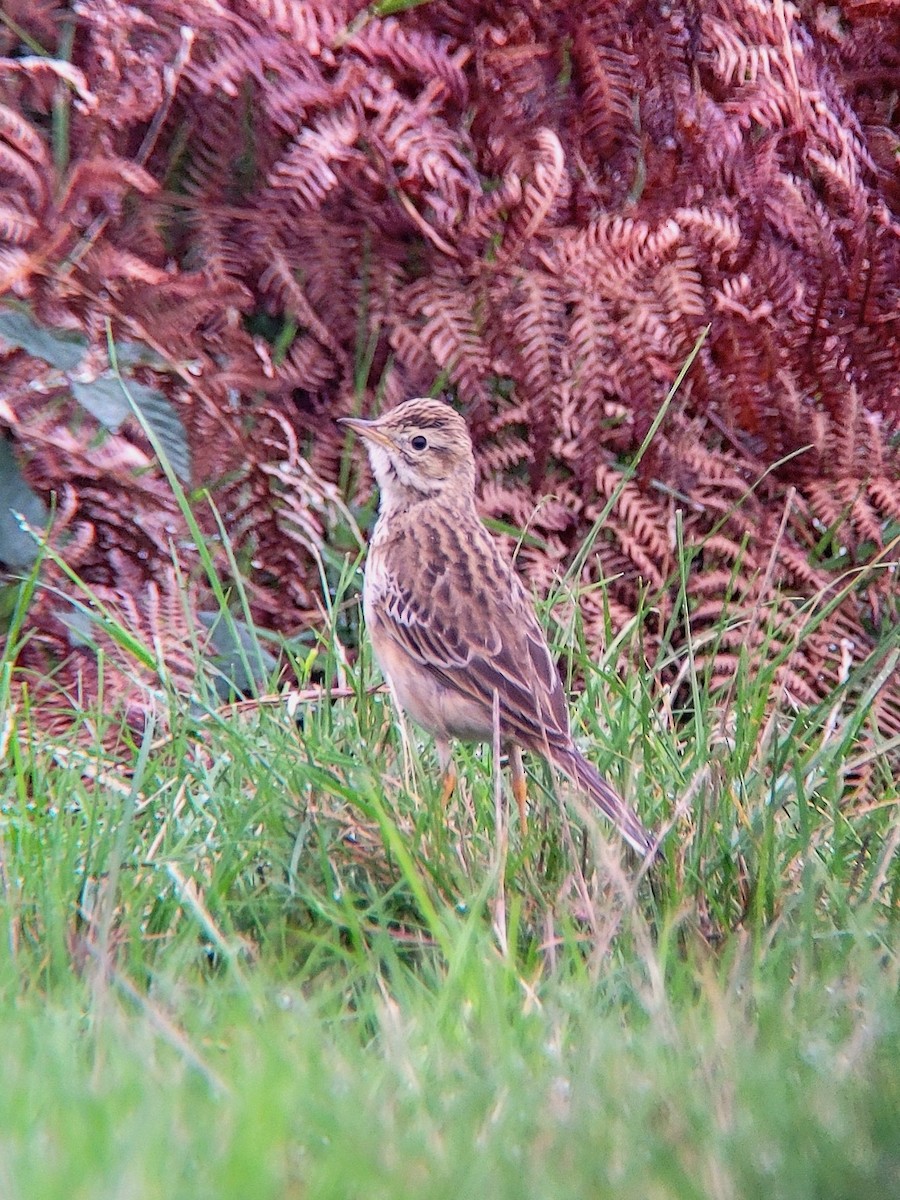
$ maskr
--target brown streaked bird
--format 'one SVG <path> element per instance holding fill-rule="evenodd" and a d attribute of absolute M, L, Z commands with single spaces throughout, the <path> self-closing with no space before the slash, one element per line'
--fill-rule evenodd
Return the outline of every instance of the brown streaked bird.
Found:
<path fill-rule="evenodd" d="M 492 741 L 495 692 L 498 699 L 500 738 L 509 756 L 514 794 L 524 822 L 526 788 L 521 748 L 539 753 L 588 795 L 641 856 L 652 852 L 657 844 L 631 809 L 573 744 L 564 689 L 530 599 L 512 564 L 478 518 L 475 503 L 475 465 L 472 444 L 464 419 L 444 402 L 420 397 L 401 404 L 376 420 L 342 419 L 364 439 L 380 492 L 379 515 L 369 549 L 363 591 L 365 619 L 377 661 L 403 710 L 435 738 L 448 798 L 455 783 L 449 740 Z"/>

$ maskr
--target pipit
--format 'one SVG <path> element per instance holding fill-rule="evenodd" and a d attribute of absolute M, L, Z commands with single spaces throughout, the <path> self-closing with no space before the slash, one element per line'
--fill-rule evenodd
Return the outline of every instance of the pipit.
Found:
<path fill-rule="evenodd" d="M 375 656 L 396 698 L 413 721 L 435 736 L 447 799 L 456 781 L 449 745 L 452 738 L 476 742 L 493 740 L 495 695 L 501 742 L 508 753 L 514 794 L 524 823 L 527 794 L 521 748 L 540 754 L 589 796 L 639 854 L 646 855 L 656 844 L 632 810 L 574 746 L 562 683 L 529 597 L 514 568 L 480 520 L 475 508 L 475 464 L 471 440 L 463 418 L 443 402 L 419 397 L 408 401 L 375 420 L 343 419 L 364 441 L 380 491 L 379 514 L 368 554 L 363 593 L 365 619 Z"/>

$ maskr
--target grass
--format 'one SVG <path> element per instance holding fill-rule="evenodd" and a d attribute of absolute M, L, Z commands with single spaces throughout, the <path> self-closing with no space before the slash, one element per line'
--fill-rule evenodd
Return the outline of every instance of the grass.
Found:
<path fill-rule="evenodd" d="M 619 673 L 592 662 L 573 623 L 559 627 L 560 651 L 587 682 L 574 704 L 577 735 L 655 827 L 668 827 L 666 861 L 645 879 L 605 829 L 535 763 L 530 826 L 523 832 L 485 749 L 460 749 L 461 786 L 446 812 L 441 810 L 431 744 L 402 737 L 365 650 L 351 666 L 337 638 L 353 572 L 343 571 L 317 655 L 297 656 L 297 722 L 279 705 L 220 706 L 202 669 L 194 703 L 171 695 L 165 719 L 116 760 L 102 747 L 129 737 L 99 708 L 63 737 L 42 730 L 39 716 L 0 690 L 3 772 L 0 782 L 0 1190 L 3 1199 L 161 1197 L 598 1197 L 875 1197 L 895 1195 L 900 1174 L 900 1018 L 896 932 L 900 881 L 897 788 L 884 753 L 874 756 L 867 804 L 847 800 L 846 777 L 860 768 L 856 715 L 846 689 L 814 711 L 792 711 L 767 669 L 738 672 L 728 713 L 718 710 L 685 650 L 681 655 L 693 716 L 661 703 L 636 635 L 614 649 L 629 665 Z M 892 638 L 853 681 L 863 697 L 896 652 Z M 155 653 L 120 634 L 112 640 L 144 663 Z M 312 669 L 342 684 L 330 696 L 311 687 Z"/>

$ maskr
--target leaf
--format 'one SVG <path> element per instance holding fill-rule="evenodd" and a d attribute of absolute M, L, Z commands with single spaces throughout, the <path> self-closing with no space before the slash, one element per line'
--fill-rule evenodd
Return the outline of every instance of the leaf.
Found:
<path fill-rule="evenodd" d="M 166 370 L 168 365 L 163 357 L 150 347 L 142 343 L 129 340 L 116 340 L 114 344 L 117 365 L 120 371 L 140 365 L 149 366 L 156 370 Z"/>
<path fill-rule="evenodd" d="M 43 501 L 32 489 L 24 478 L 7 439 L 0 439 L 0 560 L 9 568 L 15 571 L 23 571 L 30 567 L 37 556 L 38 550 L 36 542 L 22 526 L 16 514 L 21 514 L 30 526 L 42 527 L 47 523 L 48 511 Z"/>
<path fill-rule="evenodd" d="M 271 679 L 278 664 L 277 659 L 260 644 L 259 635 L 244 622 L 234 618 L 227 620 L 220 611 L 206 610 L 198 613 L 199 619 L 209 631 L 211 644 L 216 652 L 214 664 L 218 672 L 215 682 L 216 690 L 224 700 L 235 694 L 244 695 L 254 694 Z"/>
<path fill-rule="evenodd" d="M 0 311 L 0 336 L 12 346 L 18 348 L 60 370 L 72 370 L 82 361 L 86 347 L 86 339 L 78 334 L 53 330 L 37 325 L 26 311 L 13 309 Z"/>
<path fill-rule="evenodd" d="M 67 630 L 69 644 L 75 648 L 84 648 L 97 649 L 97 640 L 95 632 L 98 627 L 99 623 L 95 615 L 83 608 L 68 607 L 64 609 L 55 609 L 54 614 Z"/>
<path fill-rule="evenodd" d="M 76 400 L 111 432 L 117 432 L 126 418 L 132 415 L 129 397 L 159 440 L 178 478 L 184 482 L 190 481 L 190 454 L 184 427 L 176 411 L 168 399 L 158 390 L 132 380 L 122 380 L 110 371 L 87 383 L 75 380 L 71 381 L 71 391 Z"/>

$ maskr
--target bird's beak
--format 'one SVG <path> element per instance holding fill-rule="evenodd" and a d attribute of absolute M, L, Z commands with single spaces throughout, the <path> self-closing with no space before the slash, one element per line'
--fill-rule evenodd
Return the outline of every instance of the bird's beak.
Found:
<path fill-rule="evenodd" d="M 379 422 L 355 418 L 337 418 L 338 423 L 348 426 L 361 437 L 366 440 L 390 449 L 394 444 L 389 437 L 380 427 Z"/>

